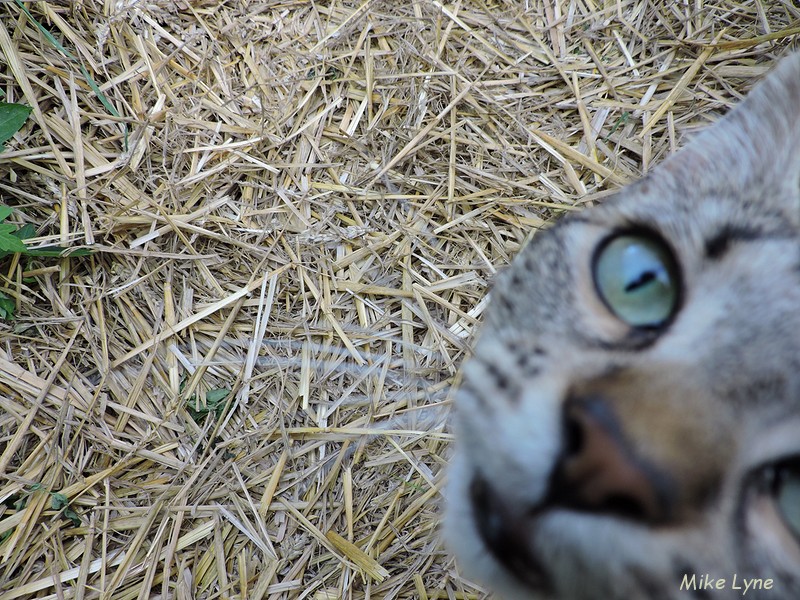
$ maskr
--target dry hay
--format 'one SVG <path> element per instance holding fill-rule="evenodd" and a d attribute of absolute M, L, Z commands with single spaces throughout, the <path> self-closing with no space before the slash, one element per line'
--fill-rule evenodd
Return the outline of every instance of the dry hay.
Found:
<path fill-rule="evenodd" d="M 33 116 L 0 157 L 0 192 L 17 225 L 34 224 L 39 245 L 90 246 L 92 256 L 50 259 L 4 258 L 0 291 L 16 301 L 16 319 L 0 324 L 0 598 L 478 598 L 482 591 L 462 579 L 436 536 L 449 437 L 442 423 L 451 385 L 482 311 L 488 283 L 533 231 L 568 210 L 596 201 L 676 149 L 685 133 L 705 125 L 737 100 L 797 36 L 800 13 L 791 0 L 732 3 L 584 0 L 363 2 L 82 0 L 77 2 L 4 2 L 1 6 L 2 87 L 7 99 L 32 105 Z"/>

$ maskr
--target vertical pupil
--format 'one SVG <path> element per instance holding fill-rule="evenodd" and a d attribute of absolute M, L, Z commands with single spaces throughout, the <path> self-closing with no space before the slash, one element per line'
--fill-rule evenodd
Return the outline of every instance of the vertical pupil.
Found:
<path fill-rule="evenodd" d="M 638 278 L 628 283 L 624 288 L 625 292 L 630 292 L 645 285 L 650 282 L 657 278 L 656 274 L 652 271 L 643 271 Z"/>

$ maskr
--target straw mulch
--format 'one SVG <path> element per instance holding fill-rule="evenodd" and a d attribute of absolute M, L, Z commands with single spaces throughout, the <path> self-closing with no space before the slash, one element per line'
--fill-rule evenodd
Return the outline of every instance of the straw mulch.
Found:
<path fill-rule="evenodd" d="M 480 318 L 491 279 L 534 231 L 563 213 L 597 201 L 674 150 L 689 132 L 707 124 L 739 99 L 800 32 L 800 12 L 792 0 L 732 3 L 584 0 L 349 2 L 231 0 L 133 1 L 62 1 L 0 3 L 0 70 L 5 99 L 33 106 L 31 118 L 0 156 L 0 193 L 17 227 L 30 222 L 39 234 L 32 244 L 92 248 L 92 255 L 48 259 L 13 256 L 2 259 L 0 291 L 16 303 L 16 316 L 0 325 L 0 598 L 240 598 L 482 598 L 481 589 L 462 579 L 437 536 L 449 436 L 445 421 L 457 370 Z"/>

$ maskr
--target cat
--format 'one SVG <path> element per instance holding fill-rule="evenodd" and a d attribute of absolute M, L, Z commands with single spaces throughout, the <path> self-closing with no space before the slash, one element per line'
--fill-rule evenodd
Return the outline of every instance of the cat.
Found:
<path fill-rule="evenodd" d="M 642 179 L 620 190 L 602 205 L 582 211 L 537 234 L 496 281 L 487 313 L 456 396 L 453 426 L 456 442 L 445 497 L 444 535 L 462 571 L 505 600 L 537 599 L 584 600 L 737 598 L 781 600 L 800 597 L 800 55 L 785 57 L 741 104 Z"/>

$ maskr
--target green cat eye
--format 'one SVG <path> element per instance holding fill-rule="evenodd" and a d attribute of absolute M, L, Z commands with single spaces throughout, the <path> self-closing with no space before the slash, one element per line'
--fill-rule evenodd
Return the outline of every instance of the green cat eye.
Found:
<path fill-rule="evenodd" d="M 777 475 L 778 479 L 775 491 L 775 499 L 779 510 L 784 520 L 789 528 L 796 537 L 800 538 L 800 466 L 786 466 L 780 469 Z"/>
<path fill-rule="evenodd" d="M 631 326 L 644 328 L 660 326 L 672 316 L 678 304 L 679 284 L 676 264 L 672 253 L 666 244 L 653 235 L 644 233 L 627 233 L 611 238 L 601 246 L 595 257 L 593 274 L 596 288 L 604 302 L 616 316 Z"/>

